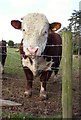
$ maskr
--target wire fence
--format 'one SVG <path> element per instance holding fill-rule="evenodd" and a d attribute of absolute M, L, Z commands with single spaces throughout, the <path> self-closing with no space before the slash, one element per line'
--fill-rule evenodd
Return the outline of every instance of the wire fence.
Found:
<path fill-rule="evenodd" d="M 23 55 L 20 55 L 19 50 L 19 48 L 13 48 L 13 46 L 9 47 L 11 48 L 7 47 L 6 48 L 6 44 L 2 46 L 0 44 L 0 51 L 1 49 L 0 54 L 0 62 L 2 60 L 2 56 L 6 56 L 5 55 L 7 56 L 6 61 L 7 61 L 4 67 L 5 69 L 5 75 L 7 70 L 7 73 L 11 73 L 12 74 L 13 69 L 14 71 L 14 76 L 16 73 L 17 72 L 20 70 L 23 71 L 23 69 L 21 61 L 21 56 Z M 54 59 L 58 58 L 59 62 L 61 60 L 61 56 L 55 56 L 57 55 L 52 56 L 48 55 L 43 55 L 43 54 L 40 56 L 36 56 L 36 58 L 40 59 L 41 57 L 46 58 L 50 58 L 50 60 L 52 63 L 53 64 L 54 63 L 53 60 Z M 52 73 L 55 69 L 61 71 L 62 71 L 62 68 L 61 67 L 51 66 L 50 71 L 52 71 Z M 48 44 L 45 46 L 50 48 L 51 47 L 62 47 L 62 44 L 58 45 L 48 45 Z M 37 69 L 40 65 L 41 68 L 43 68 L 43 64 L 41 63 L 42 64 L 37 64 Z M 29 56 L 30 58 L 35 56 Z M 11 69 L 9 71 L 6 69 Z M 78 48 L 78 45 L 75 46 Z M 14 50 L 9 50 L 12 49 Z M 74 49 L 74 46 L 73 47 Z M 2 50 L 3 49 L 5 50 Z M 17 50 L 19 51 L 16 51 Z M 49 65 L 49 62 L 48 63 Z"/>
<path fill-rule="evenodd" d="M 11 67 L 10 69 L 11 69 L 15 67 L 15 69 L 20 69 L 23 70 L 23 68 L 22 68 L 22 64 L 21 64 L 21 56 L 18 50 L 18 52 L 16 52 L 16 48 L 11 47 L 11 48 L 7 48 L 7 52 L 4 52 L 4 53 L 0 53 L 0 58 L 2 60 L 2 56 L 7 55 L 8 58 L 10 59 L 9 63 L 8 64 L 5 64 L 5 67 L 7 69 L 8 68 Z M 39 58 L 41 58 L 41 57 L 47 57 L 47 58 L 50 58 L 50 60 L 52 63 L 55 63 L 53 62 L 53 59 L 58 58 L 60 62 L 61 56 L 50 56 L 50 55 L 41 55 L 41 56 L 35 56 Z M 10 64 L 12 64 L 12 61 L 14 62 L 15 61 L 19 62 L 20 64 L 17 65 L 17 64 L 13 66 L 13 65 L 12 66 Z M 62 45 L 47 45 L 47 47 L 53 47 L 56 46 L 57 47 L 57 46 L 61 46 L 62 47 Z M 55 71 L 53 69 L 55 69 L 56 67 L 53 67 L 51 66 L 51 68 L 50 71 Z M 61 70 L 62 68 L 61 67 L 57 67 L 57 69 Z M 14 49 L 13 51 L 10 51 L 8 49 Z M 17 56 L 15 56 L 15 54 L 18 54 L 18 57 Z M 37 64 L 37 67 L 39 67 L 39 64 Z M 42 64 L 40 65 L 42 67 Z M 3 46 L 5 48 L 5 46 Z M 18 47 L 17 49 L 19 49 Z M 1 46 L 0 47 L 1 47 Z M 77 47 L 78 47 L 78 46 Z M 30 56 L 31 57 L 31 56 Z M 32 56 L 33 57 L 33 56 Z M 13 60 L 14 60 L 14 61 Z"/>
<path fill-rule="evenodd" d="M 23 79 L 24 76 L 25 78 L 25 74 L 24 73 L 21 61 L 21 55 L 19 49 L 17 52 L 16 50 L 20 48 L 13 48 L 13 46 L 9 48 L 8 46 L 6 52 L 2 53 L 4 52 L 0 53 L 0 55 L 1 57 L 6 55 L 7 56 L 6 59 L 5 66 L 4 64 L 5 75 L 2 75 L 1 77 L 4 79 L 11 79 L 9 80 L 13 79 L 12 80 L 14 79 L 13 76 L 14 75 L 15 76 L 16 74 L 17 80 L 19 79 Z M 40 56 L 34 56 L 39 59 L 42 57 L 45 58 L 43 57 L 50 58 L 50 62 L 49 61 L 46 65 L 50 63 L 51 62 L 52 62 L 52 65 L 54 63 L 53 60 L 54 59 L 58 58 L 59 62 L 61 60 L 61 56 L 58 56 L 54 55 L 56 56 L 44 55 L 43 54 Z M 54 70 L 57 70 L 61 71 L 61 67 L 58 67 L 50 66 L 50 71 L 54 72 Z M 58 47 L 60 47 L 58 46 L 62 47 L 62 45 L 46 45 L 46 47 L 56 47 L 54 46 Z M 40 64 L 37 64 L 37 68 L 39 68 L 39 65 L 42 69 L 43 68 L 43 64 L 42 63 L 38 63 Z M 22 75 L 22 77 L 18 78 L 18 75 L 19 77 L 21 73 Z M 9 76 L 5 76 L 8 74 L 9 75 L 10 73 L 10 78 Z M 3 46 L 4 49 L 6 46 Z M 40 70 L 43 71 L 43 69 Z M 23 68 L 26 69 L 28 68 Z"/>

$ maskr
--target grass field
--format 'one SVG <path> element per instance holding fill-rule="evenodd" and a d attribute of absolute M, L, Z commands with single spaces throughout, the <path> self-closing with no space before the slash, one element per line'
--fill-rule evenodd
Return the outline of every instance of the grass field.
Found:
<path fill-rule="evenodd" d="M 24 73 L 23 74 L 23 69 L 21 63 L 20 53 L 18 51 L 17 53 L 15 48 L 8 48 L 7 51 L 7 56 L 5 66 L 4 68 L 5 72 L 12 76 L 16 76 L 23 77 Z"/>

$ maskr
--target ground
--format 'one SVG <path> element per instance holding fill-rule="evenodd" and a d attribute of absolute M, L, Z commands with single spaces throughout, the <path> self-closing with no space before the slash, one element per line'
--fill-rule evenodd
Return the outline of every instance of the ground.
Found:
<path fill-rule="evenodd" d="M 14 72 L 16 74 L 12 74 L 12 71 L 8 71 L 9 65 L 8 67 L 6 62 L 5 73 L 2 77 L 2 98 L 17 102 L 23 104 L 20 106 L 6 106 L 2 107 L 2 112 L 4 116 L 8 116 L 16 114 L 23 115 L 43 116 L 49 116 L 61 115 L 62 111 L 62 101 L 61 103 L 62 97 L 61 98 L 62 88 L 62 71 L 60 70 L 56 79 L 54 79 L 54 72 L 52 75 L 47 84 L 47 89 L 48 99 L 43 101 L 41 100 L 39 96 L 40 86 L 40 82 L 39 77 L 35 78 L 33 82 L 33 93 L 31 98 L 27 98 L 24 94 L 24 92 L 26 85 L 26 80 L 25 75 L 21 76 L 21 74 L 19 72 L 21 68 L 20 64 L 18 65 L 20 69 L 16 71 L 15 69 Z M 73 107 L 73 115 L 75 115 L 75 116 L 79 114 L 79 110 L 80 106 L 79 101 L 79 70 L 77 65 L 77 69 L 76 70 L 76 66 L 74 66 L 73 71 L 73 84 L 72 88 L 73 96 L 73 103 L 72 101 Z M 76 61 L 74 61 L 74 65 L 76 65 Z M 13 57 L 12 60 L 13 62 Z M 8 63 L 11 64 L 13 63 Z M 16 70 L 16 67 L 15 68 Z M 20 74 L 17 74 L 18 73 Z"/>
<path fill-rule="evenodd" d="M 14 79 L 11 78 L 7 76 L 8 77 L 4 77 L 3 84 L 3 97 L 4 99 L 8 99 L 22 104 L 22 106 L 10 107 L 3 107 L 3 111 L 9 113 L 21 113 L 30 114 L 38 116 L 45 115 L 52 115 L 56 114 L 61 113 L 61 80 L 60 76 L 59 78 L 60 80 L 55 81 L 51 79 L 50 80 L 49 82 L 48 80 L 47 88 L 48 100 L 41 101 L 40 97 L 39 96 L 40 85 L 39 78 L 36 78 L 33 83 L 33 90 L 32 97 L 28 99 L 24 94 L 23 95 L 26 85 L 26 81 L 25 79 L 21 80 L 22 79 L 16 79 L 14 76 Z"/>
<path fill-rule="evenodd" d="M 13 78 L 9 76 L 6 73 L 3 77 L 3 84 L 2 86 L 3 90 L 2 95 L 4 99 L 9 99 L 9 100 L 17 102 L 22 104 L 22 106 L 18 106 L 8 107 L 6 106 L 2 108 L 4 113 L 6 113 L 10 115 L 11 114 L 30 114 L 36 116 L 53 116 L 57 114 L 61 114 L 62 110 L 61 98 L 62 86 L 61 88 L 62 84 L 61 76 L 59 74 L 56 80 L 52 79 L 54 78 L 53 74 L 50 80 L 48 81 L 47 88 L 48 100 L 41 101 L 40 97 L 39 96 L 40 85 L 39 78 L 36 78 L 33 83 L 33 92 L 32 97 L 28 99 L 24 94 L 23 95 L 26 85 L 26 79 L 21 80 L 23 79 L 16 78 L 16 76 L 13 77 Z M 79 108 L 78 93 L 78 89 L 76 85 L 77 84 L 77 80 L 78 76 L 77 74 L 75 81 L 75 84 L 73 88 L 73 112 L 74 114 L 78 114 Z M 76 88 L 74 87 L 76 86 Z"/>

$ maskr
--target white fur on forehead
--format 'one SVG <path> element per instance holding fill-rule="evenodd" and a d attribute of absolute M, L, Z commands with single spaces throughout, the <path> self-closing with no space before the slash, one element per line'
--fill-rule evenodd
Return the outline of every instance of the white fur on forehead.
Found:
<path fill-rule="evenodd" d="M 33 30 L 34 28 L 32 27 L 38 28 L 39 27 L 40 29 L 40 26 L 42 30 L 42 27 L 45 27 L 43 26 L 49 23 L 45 15 L 40 13 L 29 13 L 31 14 L 27 14 L 27 15 L 23 17 L 23 27 L 27 28 L 25 27 L 29 28 L 31 25 Z"/>

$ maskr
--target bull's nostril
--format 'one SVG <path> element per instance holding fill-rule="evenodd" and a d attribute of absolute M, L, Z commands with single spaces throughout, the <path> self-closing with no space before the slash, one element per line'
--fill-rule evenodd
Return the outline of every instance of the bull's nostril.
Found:
<path fill-rule="evenodd" d="M 38 47 L 37 50 L 36 49 L 35 54 L 38 50 Z"/>
<path fill-rule="evenodd" d="M 28 47 L 27 49 L 30 55 L 31 54 L 36 54 L 38 50 L 38 47 L 33 47 L 35 48 L 31 47 Z"/>

